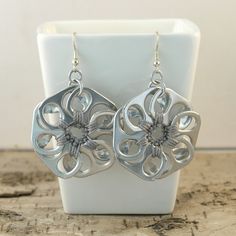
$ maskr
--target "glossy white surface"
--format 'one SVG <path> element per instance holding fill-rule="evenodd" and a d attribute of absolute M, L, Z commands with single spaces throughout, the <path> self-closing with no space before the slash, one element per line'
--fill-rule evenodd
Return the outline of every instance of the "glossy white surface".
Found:
<path fill-rule="evenodd" d="M 115 102 L 119 107 L 133 97 L 147 88 L 152 68 L 154 57 L 155 36 L 154 31 L 158 30 L 160 34 L 160 48 L 161 66 L 167 86 L 175 90 L 186 98 L 191 98 L 199 45 L 200 33 L 197 27 L 192 23 L 186 20 L 143 20 L 137 21 L 99 21 L 61 22 L 50 23 L 40 26 L 38 33 L 38 43 L 45 90 L 47 96 L 51 95 L 66 86 L 68 82 L 67 74 L 71 66 L 72 51 L 71 44 L 71 32 L 76 31 L 78 35 L 77 43 L 79 48 L 81 68 L 84 76 L 84 85 L 100 92 Z M 115 165 L 108 171 L 83 179 L 60 180 L 63 205 L 66 212 L 71 213 L 120 213 L 141 214 L 168 213 L 173 210 L 178 183 L 178 172 L 163 180 L 152 182 L 147 182 L 139 179 L 126 171 L 122 167 Z"/>

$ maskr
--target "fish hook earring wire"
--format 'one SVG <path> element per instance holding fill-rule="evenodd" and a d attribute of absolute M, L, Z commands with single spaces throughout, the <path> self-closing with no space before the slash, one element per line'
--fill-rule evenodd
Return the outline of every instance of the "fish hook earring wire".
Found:
<path fill-rule="evenodd" d="M 166 88 L 163 74 L 160 68 L 160 58 L 159 49 L 160 35 L 156 31 L 156 40 L 154 64 L 154 68 L 151 77 L 148 89 L 136 97 L 132 99 L 120 109 L 118 111 L 114 119 L 113 149 L 120 164 L 132 173 L 143 179 L 148 181 L 163 178 L 184 167 L 192 160 L 194 152 L 194 147 L 196 143 L 201 122 L 199 114 L 191 110 L 190 102 L 170 88 Z"/>
<path fill-rule="evenodd" d="M 47 98 L 36 107 L 33 115 L 32 138 L 32 142 L 34 149 L 38 156 L 54 174 L 62 178 L 79 177 L 86 177 L 107 169 L 113 164 L 115 159 L 113 151 L 109 142 L 112 136 L 113 120 L 114 115 L 117 110 L 115 105 L 109 100 L 94 90 L 83 86 L 83 75 L 79 67 L 79 55 L 76 42 L 77 40 L 76 33 L 73 33 L 72 41 L 73 53 L 72 68 L 69 74 L 69 78 L 68 87 L 55 94 Z"/>

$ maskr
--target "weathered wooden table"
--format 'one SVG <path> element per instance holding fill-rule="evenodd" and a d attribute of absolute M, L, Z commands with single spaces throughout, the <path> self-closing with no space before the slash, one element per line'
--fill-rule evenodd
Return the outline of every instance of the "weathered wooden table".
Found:
<path fill-rule="evenodd" d="M 145 216 L 109 215 L 70 215 L 64 214 L 61 203 L 57 180 L 35 156 L 32 152 L 12 152 L 2 151 L 0 154 L 0 235 L 91 235 L 95 236 L 102 235 L 149 236 L 156 235 L 195 236 L 199 235 L 216 236 L 232 236 L 236 235 L 236 153 L 197 153 L 193 162 L 182 171 L 179 190 L 175 209 L 172 215 L 149 215 Z"/>

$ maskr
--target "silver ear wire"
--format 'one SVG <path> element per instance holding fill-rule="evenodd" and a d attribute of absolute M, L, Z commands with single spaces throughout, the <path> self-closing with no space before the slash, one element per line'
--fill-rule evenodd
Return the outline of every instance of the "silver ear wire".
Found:
<path fill-rule="evenodd" d="M 80 93 L 82 93 L 83 89 L 82 77 L 82 73 L 79 68 L 79 55 L 77 46 L 76 41 L 76 32 L 74 32 L 72 36 L 72 44 L 73 52 L 72 67 L 71 71 L 69 73 L 69 86 L 73 85 L 78 84 L 80 88 Z"/>
<path fill-rule="evenodd" d="M 73 66 L 73 69 L 76 69 L 78 67 L 79 63 L 79 54 L 76 42 L 76 32 L 73 32 L 72 40 L 73 48 L 73 58 L 72 62 Z"/>
<path fill-rule="evenodd" d="M 155 59 L 153 65 L 157 68 L 159 68 L 160 64 L 159 49 L 159 34 L 157 30 L 156 35 L 156 40 L 155 55 Z"/>
<path fill-rule="evenodd" d="M 154 69 L 151 76 L 151 80 L 149 84 L 149 87 L 156 86 L 160 86 L 164 93 L 165 88 L 166 88 L 163 77 L 163 74 L 160 68 L 160 60 L 159 49 L 159 45 L 160 37 L 158 32 L 156 32 L 156 38 L 155 55 L 154 61 L 153 63 Z"/>

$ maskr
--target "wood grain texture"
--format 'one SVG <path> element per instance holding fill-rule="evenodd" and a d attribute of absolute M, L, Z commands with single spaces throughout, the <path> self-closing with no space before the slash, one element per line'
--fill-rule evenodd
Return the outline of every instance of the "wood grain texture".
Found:
<path fill-rule="evenodd" d="M 236 234 L 236 153 L 197 153 L 193 162 L 182 171 L 180 180 L 180 184 L 175 209 L 172 215 L 125 216 L 123 215 L 70 215 L 64 214 L 61 203 L 57 180 L 35 156 L 34 152 L 12 152 L 2 151 L 0 154 L 0 235 L 80 235 L 105 236 L 109 235 L 130 236 L 162 236 L 166 235 L 171 236 L 195 236 L 199 235 L 214 236 L 232 236 Z"/>

